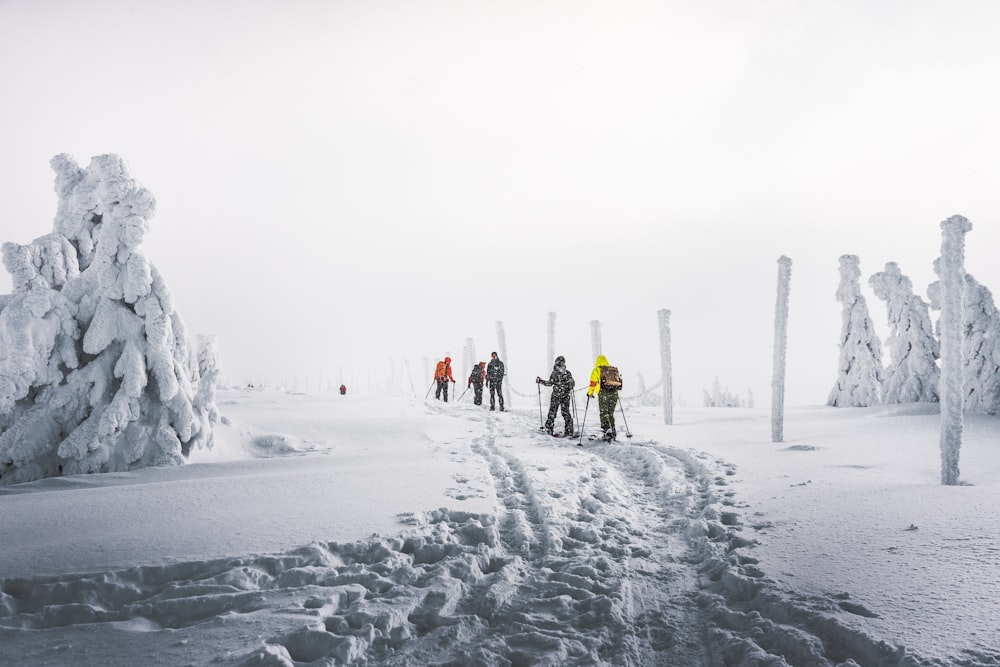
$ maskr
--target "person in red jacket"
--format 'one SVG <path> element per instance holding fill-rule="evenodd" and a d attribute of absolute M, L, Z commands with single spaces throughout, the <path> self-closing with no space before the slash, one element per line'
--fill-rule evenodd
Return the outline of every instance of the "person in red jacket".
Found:
<path fill-rule="evenodd" d="M 443 395 L 444 402 L 448 402 L 448 382 L 454 383 L 455 380 L 452 374 L 451 363 L 451 358 L 446 356 L 443 361 L 438 362 L 435 372 L 434 378 L 437 384 L 435 395 L 436 399 L 441 400 Z"/>

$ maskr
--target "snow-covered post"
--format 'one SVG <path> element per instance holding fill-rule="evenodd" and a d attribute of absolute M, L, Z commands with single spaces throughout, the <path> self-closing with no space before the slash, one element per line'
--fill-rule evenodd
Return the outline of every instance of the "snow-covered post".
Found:
<path fill-rule="evenodd" d="M 842 328 L 840 342 L 840 356 L 837 380 L 828 400 L 830 406 L 863 407 L 881 404 L 881 385 L 883 378 L 883 370 L 881 358 L 881 344 L 875 332 L 867 307 L 865 298 L 860 294 L 860 259 L 854 255 L 843 255 L 839 258 L 841 279 L 836 295 L 842 306 Z"/>
<path fill-rule="evenodd" d="M 556 312 L 549 312 L 547 318 L 547 346 L 546 369 L 550 369 L 554 367 L 555 349 L 555 336 L 556 316 Z"/>
<path fill-rule="evenodd" d="M 501 360 L 504 364 L 505 372 L 504 382 L 502 383 L 505 405 L 508 410 L 511 406 L 511 387 L 510 366 L 507 351 L 506 337 L 502 321 L 496 321 L 496 326 L 499 356 Z"/>
<path fill-rule="evenodd" d="M 962 440 L 964 399 L 963 392 L 963 354 L 962 347 L 965 280 L 964 259 L 964 236 L 971 228 L 971 224 L 965 217 L 955 215 L 941 222 L 942 236 L 942 246 L 939 270 L 941 297 L 941 317 L 940 321 L 942 378 L 940 390 L 941 408 L 940 446 L 942 467 L 941 477 L 943 485 L 957 485 L 959 481 L 959 454 Z"/>
<path fill-rule="evenodd" d="M 601 324 L 599 320 L 590 321 L 592 345 L 592 358 L 595 359 L 602 354 L 601 333 Z"/>
<path fill-rule="evenodd" d="M 788 312 L 791 266 L 792 262 L 789 257 L 782 255 L 778 260 L 778 267 L 777 294 L 775 311 L 772 388 L 772 442 L 777 443 L 783 442 L 783 423 L 786 365 Z"/>
<path fill-rule="evenodd" d="M 412 375 L 408 358 L 404 357 L 404 366 L 406 378 L 409 384 L 410 388 L 411 396 L 415 398 L 419 396 L 413 384 Z"/>
<path fill-rule="evenodd" d="M 475 350 L 475 344 L 473 338 L 467 338 L 465 343 L 464 356 L 464 367 L 462 371 L 462 377 L 457 378 L 459 385 L 467 383 L 473 367 L 477 362 Z"/>
<path fill-rule="evenodd" d="M 662 309 L 658 311 L 661 364 L 663 391 L 663 407 L 664 423 L 668 425 L 673 424 L 673 413 L 672 409 L 673 403 L 672 380 L 671 342 L 670 319 L 671 311 L 667 309 Z"/>

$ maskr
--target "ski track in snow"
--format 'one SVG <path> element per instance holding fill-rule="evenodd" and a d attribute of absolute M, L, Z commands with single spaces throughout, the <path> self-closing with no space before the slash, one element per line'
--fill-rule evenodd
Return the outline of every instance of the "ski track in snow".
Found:
<path fill-rule="evenodd" d="M 23 664 L 119 664 L 114 647 L 143 643 L 151 665 L 188 665 L 194 648 L 218 665 L 685 665 L 861 665 L 898 666 L 941 665 L 880 642 L 838 620 L 849 614 L 864 616 L 871 612 L 845 598 L 806 598 L 783 588 L 758 569 L 741 507 L 727 488 L 736 469 L 700 453 L 638 439 L 576 447 L 577 440 L 543 436 L 525 416 L 449 408 L 432 402 L 427 409 L 475 423 L 467 445 L 488 466 L 498 501 L 496 515 L 442 509 L 401 517 L 410 526 L 398 536 L 347 543 L 314 543 L 274 556 L 200 561 L 93 574 L 0 580 L 0 639 L 7 655 L 24 655 Z M 995 656 L 968 655 L 948 664 L 993 665 Z M 553 446 L 566 454 L 554 468 Z"/>

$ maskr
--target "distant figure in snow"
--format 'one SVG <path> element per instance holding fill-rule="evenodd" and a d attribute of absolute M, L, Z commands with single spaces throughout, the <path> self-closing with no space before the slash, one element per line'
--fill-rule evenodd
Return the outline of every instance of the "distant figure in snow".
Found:
<path fill-rule="evenodd" d="M 536 383 L 553 388 L 550 399 L 550 405 L 545 425 L 545 431 L 552 436 L 557 410 L 561 409 L 565 424 L 564 433 L 565 437 L 572 437 L 574 433 L 572 414 L 570 410 L 570 402 L 575 384 L 574 379 L 566 366 L 566 362 L 564 356 L 557 356 L 555 361 L 553 369 L 548 380 L 544 380 L 540 377 L 536 377 Z"/>
<path fill-rule="evenodd" d="M 497 397 L 499 401 L 499 410 L 504 412 L 504 403 L 502 391 L 502 383 L 505 373 L 505 366 L 499 359 L 496 351 L 491 353 L 491 360 L 487 366 L 486 373 L 486 380 L 490 393 L 490 411 L 495 410 L 496 401 Z"/>
<path fill-rule="evenodd" d="M 435 372 L 434 378 L 436 382 L 435 398 L 441 401 L 443 393 L 443 402 L 448 402 L 448 382 L 455 382 L 452 372 L 451 365 L 451 358 L 446 356 L 443 361 L 438 362 Z"/>
<path fill-rule="evenodd" d="M 486 375 L 485 362 L 480 362 L 475 365 L 470 374 L 468 382 L 468 387 L 474 388 L 474 404 L 478 406 L 482 405 L 483 393 L 483 388 Z"/>
<path fill-rule="evenodd" d="M 616 439 L 616 428 L 614 414 L 614 410 L 618 402 L 618 393 L 621 388 L 621 377 L 617 368 L 610 365 L 605 355 L 599 355 L 596 360 L 595 367 L 592 372 L 587 393 L 588 397 L 598 397 L 600 421 L 604 440 L 611 441 Z"/>
<path fill-rule="evenodd" d="M 339 390 L 341 395 L 345 395 L 347 390 L 346 386 L 343 384 L 341 384 Z"/>

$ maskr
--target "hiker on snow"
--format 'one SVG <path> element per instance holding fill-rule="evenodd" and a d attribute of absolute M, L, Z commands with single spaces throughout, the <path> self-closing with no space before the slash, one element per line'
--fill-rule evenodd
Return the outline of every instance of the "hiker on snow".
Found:
<path fill-rule="evenodd" d="M 487 366 L 486 373 L 486 379 L 490 394 L 490 410 L 494 411 L 496 402 L 495 397 L 499 398 L 499 407 L 500 411 L 504 411 L 504 402 L 502 392 L 502 382 L 505 372 L 505 366 L 499 359 L 496 351 L 491 354 L 491 360 Z"/>
<path fill-rule="evenodd" d="M 483 388 L 486 376 L 485 362 L 480 362 L 474 366 L 468 380 L 468 387 L 474 387 L 474 404 L 478 406 L 482 405 L 483 393 Z"/>
<path fill-rule="evenodd" d="M 435 394 L 435 398 L 440 400 L 443 392 L 443 398 L 444 402 L 448 402 L 448 385 L 449 381 L 453 383 L 455 382 L 452 372 L 451 365 L 451 358 L 446 356 L 443 361 L 438 362 L 435 372 L 434 378 L 437 384 Z"/>
<path fill-rule="evenodd" d="M 614 411 L 618 401 L 618 392 L 621 388 L 621 378 L 618 369 L 610 365 L 605 355 L 599 355 L 591 375 L 587 393 L 588 397 L 598 397 L 600 422 L 604 440 L 611 441 L 616 439 L 616 433 Z"/>
<path fill-rule="evenodd" d="M 544 426 L 547 433 L 552 436 L 557 411 L 561 408 L 561 412 L 565 422 L 564 436 L 572 438 L 574 431 L 570 402 L 575 385 L 575 381 L 566 366 L 566 362 L 564 356 L 558 356 L 555 360 L 555 364 L 548 380 L 537 377 L 535 383 L 552 387 L 548 416 Z"/>

